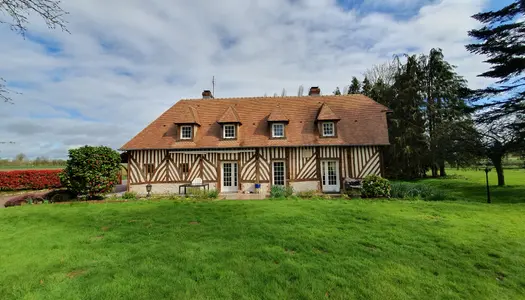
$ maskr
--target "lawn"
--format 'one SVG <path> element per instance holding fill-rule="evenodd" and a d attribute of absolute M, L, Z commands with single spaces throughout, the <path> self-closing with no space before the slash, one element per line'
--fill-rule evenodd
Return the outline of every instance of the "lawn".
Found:
<path fill-rule="evenodd" d="M 488 204 L 461 202 L 385 201 L 375 200 L 293 200 L 178 202 L 164 200 L 121 203 L 24 206 L 0 211 L 0 299 L 249 299 L 408 299 L 517 299 L 525 296 L 525 221 L 525 204 Z"/>
<path fill-rule="evenodd" d="M 487 198 L 486 191 L 486 183 L 485 172 L 480 169 L 479 171 L 473 170 L 464 170 L 448 169 L 447 174 L 450 178 L 424 179 L 416 181 L 422 183 L 430 185 L 445 191 L 451 195 L 456 199 L 465 201 L 486 202 Z M 506 186 L 502 187 L 497 187 L 497 176 L 495 170 L 489 171 L 489 181 L 491 193 L 491 199 L 493 203 L 525 203 L 525 169 L 505 169 L 504 172 L 506 182 Z"/>

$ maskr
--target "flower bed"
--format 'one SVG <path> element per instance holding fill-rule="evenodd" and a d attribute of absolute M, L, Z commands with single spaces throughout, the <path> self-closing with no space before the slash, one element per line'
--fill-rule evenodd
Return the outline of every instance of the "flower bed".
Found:
<path fill-rule="evenodd" d="M 14 171 L 6 171 L 0 172 L 0 190 L 38 190 L 62 187 L 60 181 L 58 174 L 63 170 L 18 170 Z"/>

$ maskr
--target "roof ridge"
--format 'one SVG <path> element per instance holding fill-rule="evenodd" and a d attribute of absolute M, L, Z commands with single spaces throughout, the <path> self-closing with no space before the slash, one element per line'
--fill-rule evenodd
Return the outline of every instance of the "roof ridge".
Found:
<path fill-rule="evenodd" d="M 206 101 L 223 100 L 229 100 L 250 99 L 255 99 L 253 98 L 260 99 L 258 98 L 265 99 L 271 99 L 294 98 L 312 98 L 312 99 L 328 97 L 341 97 L 358 96 L 362 96 L 368 98 L 370 98 L 368 96 L 361 94 L 349 94 L 345 95 L 329 95 L 307 96 L 309 95 L 301 96 L 280 96 L 276 97 L 262 96 L 246 96 L 236 97 L 214 98 L 182 98 L 178 101 L 197 101 L 202 100 Z"/>

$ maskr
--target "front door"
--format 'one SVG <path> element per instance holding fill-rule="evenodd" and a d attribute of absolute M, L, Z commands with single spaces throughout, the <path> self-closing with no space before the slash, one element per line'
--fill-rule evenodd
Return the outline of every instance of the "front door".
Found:
<path fill-rule="evenodd" d="M 223 162 L 222 165 L 222 186 L 221 191 L 226 193 L 230 193 L 237 192 L 238 190 L 238 166 L 237 162 Z"/>
<path fill-rule="evenodd" d="M 340 192 L 339 174 L 339 170 L 338 161 L 321 161 L 322 184 L 322 188 L 323 192 Z"/>

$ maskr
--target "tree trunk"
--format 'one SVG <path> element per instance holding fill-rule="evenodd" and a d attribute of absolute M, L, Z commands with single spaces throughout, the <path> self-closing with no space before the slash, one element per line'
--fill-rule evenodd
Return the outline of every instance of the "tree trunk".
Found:
<path fill-rule="evenodd" d="M 502 166 L 502 159 L 503 155 L 493 155 L 491 158 L 496 170 L 498 179 L 498 186 L 503 186 L 505 185 L 504 172 Z"/>
<path fill-rule="evenodd" d="M 440 176 L 442 177 L 446 176 L 445 163 L 444 161 L 440 161 L 439 166 Z"/>

